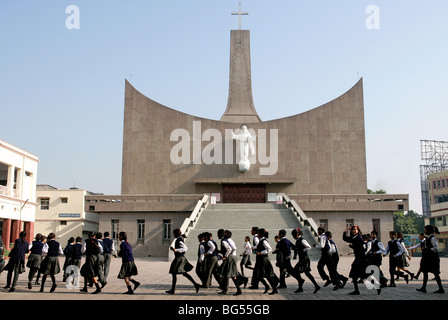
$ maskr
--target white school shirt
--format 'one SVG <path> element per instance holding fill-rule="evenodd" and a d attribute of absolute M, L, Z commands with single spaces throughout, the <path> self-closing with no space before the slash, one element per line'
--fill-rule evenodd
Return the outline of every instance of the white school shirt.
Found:
<path fill-rule="evenodd" d="M 271 253 L 272 249 L 270 245 L 267 240 L 265 241 L 263 241 L 263 245 L 265 249 L 266 250 L 261 251 L 260 254 L 263 255 L 267 255 L 270 251 Z M 263 237 L 260 240 L 266 239 Z"/>
<path fill-rule="evenodd" d="M 400 245 L 394 244 L 396 245 L 397 245 L 397 246 L 399 250 L 396 255 L 397 256 L 401 256 L 403 253 L 402 246 Z M 389 252 L 390 250 L 389 245 L 389 243 L 385 249 L 384 255 L 387 255 Z M 396 241 L 398 240 L 394 240 L 392 241 Z"/>
<path fill-rule="evenodd" d="M 385 252 L 386 250 L 386 249 L 383 244 L 383 243 L 378 240 L 379 239 L 374 239 L 376 240 L 372 240 L 372 246 L 374 242 L 377 241 L 379 250 L 375 252 L 378 254 L 381 254 Z M 367 252 L 369 252 L 368 250 Z"/>
<path fill-rule="evenodd" d="M 203 245 L 201 243 L 199 246 L 199 250 L 200 254 L 198 260 L 199 262 L 203 262 L 204 260 L 205 254 L 205 250 Z"/>
<path fill-rule="evenodd" d="M 180 247 L 181 248 L 177 248 L 176 251 L 176 252 L 181 253 L 185 253 L 188 249 L 184 242 L 183 241 L 182 239 L 179 243 Z"/>
<path fill-rule="evenodd" d="M 431 239 L 432 247 L 431 249 L 432 251 L 437 253 L 438 251 L 438 240 L 434 237 Z M 432 234 L 427 237 L 429 238 Z"/>
<path fill-rule="evenodd" d="M 235 244 L 233 240 L 230 238 L 227 239 L 222 241 L 222 245 L 225 247 L 226 251 L 225 255 L 223 256 L 228 257 L 231 253 L 234 257 L 235 256 L 237 255 L 236 250 L 237 249 Z"/>
<path fill-rule="evenodd" d="M 244 252 L 243 255 L 248 255 L 252 253 L 252 244 L 251 246 L 250 241 L 246 241 L 248 242 L 245 242 L 244 248 Z"/>
<path fill-rule="evenodd" d="M 209 248 L 209 251 L 208 249 L 207 254 L 213 254 L 216 248 L 216 246 L 214 244 L 211 240 L 208 240 L 207 244 Z"/>
<path fill-rule="evenodd" d="M 311 249 L 311 247 L 307 241 L 307 240 L 302 237 L 302 244 L 304 247 L 303 252 L 306 252 Z"/>
<path fill-rule="evenodd" d="M 400 242 L 400 245 L 401 243 L 403 253 L 406 257 L 409 256 L 409 253 L 404 243 L 405 242 Z"/>

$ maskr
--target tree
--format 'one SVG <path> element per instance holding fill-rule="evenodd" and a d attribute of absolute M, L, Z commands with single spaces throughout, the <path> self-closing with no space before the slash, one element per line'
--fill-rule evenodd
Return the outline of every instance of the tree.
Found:
<path fill-rule="evenodd" d="M 394 212 L 394 232 L 401 232 L 404 234 L 415 234 L 423 232 L 424 224 L 424 217 L 415 212 L 411 210 L 406 213 L 402 212 Z"/>
<path fill-rule="evenodd" d="M 370 189 L 367 189 L 367 193 L 370 194 L 386 194 L 386 191 L 383 189 L 378 190 L 374 191 Z"/>

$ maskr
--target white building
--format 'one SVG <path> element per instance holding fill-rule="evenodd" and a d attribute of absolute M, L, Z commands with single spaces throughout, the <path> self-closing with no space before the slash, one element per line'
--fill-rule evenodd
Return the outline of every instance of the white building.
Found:
<path fill-rule="evenodd" d="M 56 239 L 64 248 L 70 236 L 75 238 L 79 236 L 85 239 L 89 232 L 98 232 L 99 220 L 99 214 L 91 212 L 85 210 L 85 196 L 94 194 L 86 190 L 74 188 L 70 189 L 60 189 L 47 185 L 37 185 L 37 198 L 38 206 L 36 212 L 36 216 L 35 233 L 40 233 L 46 236 L 53 231 L 56 235 Z"/>
<path fill-rule="evenodd" d="M 5 249 L 18 238 L 20 232 L 24 230 L 27 232 L 27 241 L 29 241 L 34 233 L 34 227 L 36 207 L 36 188 L 38 161 L 38 157 L 26 151 L 4 141 L 0 139 L 0 229 Z"/>

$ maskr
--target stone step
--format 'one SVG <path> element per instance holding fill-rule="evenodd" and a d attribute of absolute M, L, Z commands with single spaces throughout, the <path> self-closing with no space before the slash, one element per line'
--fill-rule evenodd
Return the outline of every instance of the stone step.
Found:
<path fill-rule="evenodd" d="M 222 204 L 210 205 L 202 213 L 194 228 L 189 232 L 188 237 L 185 242 L 189 249 L 186 255 L 188 260 L 196 263 L 199 242 L 197 237 L 200 233 L 209 232 L 213 234 L 215 241 L 219 244 L 217 233 L 217 229 L 229 229 L 232 233 L 232 238 L 237 247 L 238 259 L 242 252 L 244 245 L 244 237 L 249 236 L 252 242 L 251 228 L 254 226 L 268 230 L 270 234 L 268 240 L 273 250 L 276 244 L 274 238 L 280 229 L 285 229 L 287 233 L 287 238 L 292 242 L 296 241 L 291 237 L 291 231 L 299 227 L 304 231 L 304 236 L 311 245 L 314 243 L 311 233 L 303 227 L 292 211 L 284 206 L 274 203 L 266 203 L 264 204 Z M 310 251 L 310 258 L 315 261 L 317 249 Z M 271 254 L 271 259 L 275 259 L 275 254 Z M 319 257 L 321 252 L 318 252 Z"/>

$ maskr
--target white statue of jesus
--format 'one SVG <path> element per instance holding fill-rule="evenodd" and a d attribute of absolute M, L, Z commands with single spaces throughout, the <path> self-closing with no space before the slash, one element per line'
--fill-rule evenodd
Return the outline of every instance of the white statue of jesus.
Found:
<path fill-rule="evenodd" d="M 236 136 L 232 130 L 232 136 L 233 140 L 238 140 L 240 143 L 240 159 L 238 163 L 240 172 L 247 172 L 250 167 L 249 155 L 255 155 L 255 145 L 254 143 L 255 139 L 248 130 L 246 124 L 241 127 L 242 132 Z"/>

